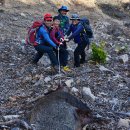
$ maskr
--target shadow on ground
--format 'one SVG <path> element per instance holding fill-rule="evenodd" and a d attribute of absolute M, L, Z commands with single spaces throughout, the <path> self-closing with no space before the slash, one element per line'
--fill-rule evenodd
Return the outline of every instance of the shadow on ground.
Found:
<path fill-rule="evenodd" d="M 126 3 L 124 4 L 123 4 L 120 6 L 108 4 L 99 4 L 98 6 L 102 11 L 103 13 L 108 15 L 113 18 L 120 19 L 120 20 L 124 19 L 128 18 L 126 19 L 130 18 L 130 3 Z"/>

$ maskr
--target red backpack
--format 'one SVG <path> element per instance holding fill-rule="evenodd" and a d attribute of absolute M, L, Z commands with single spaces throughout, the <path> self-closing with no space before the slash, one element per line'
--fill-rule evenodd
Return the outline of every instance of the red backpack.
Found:
<path fill-rule="evenodd" d="M 29 27 L 26 39 L 26 44 L 34 46 L 35 44 L 36 34 L 39 28 L 42 26 L 43 22 L 41 21 L 37 21 L 33 22 L 33 23 L 31 27 Z"/>

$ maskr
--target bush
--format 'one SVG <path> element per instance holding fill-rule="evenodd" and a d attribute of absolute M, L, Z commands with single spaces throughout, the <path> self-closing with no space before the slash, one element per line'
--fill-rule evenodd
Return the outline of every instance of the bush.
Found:
<path fill-rule="evenodd" d="M 102 42 L 98 45 L 97 45 L 94 43 L 93 42 L 91 48 L 92 46 L 92 60 L 96 62 L 97 63 L 106 63 L 106 60 L 107 54 L 104 50 L 105 44 L 105 42 Z"/>

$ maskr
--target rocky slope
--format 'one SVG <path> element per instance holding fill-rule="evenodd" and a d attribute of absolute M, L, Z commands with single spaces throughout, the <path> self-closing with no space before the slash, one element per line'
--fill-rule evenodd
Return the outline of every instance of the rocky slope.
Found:
<path fill-rule="evenodd" d="M 82 16 L 86 16 L 90 19 L 91 25 L 94 31 L 94 40 L 97 44 L 101 41 L 106 41 L 106 50 L 108 54 L 107 63 L 103 65 L 96 65 L 89 62 L 90 57 L 91 53 L 91 49 L 88 51 L 86 51 L 86 63 L 79 68 L 73 68 L 73 51 L 76 46 L 72 43 L 68 44 L 70 56 L 69 65 L 72 69 L 72 73 L 62 73 L 61 77 L 61 81 L 62 85 L 70 90 L 70 92 L 79 97 L 83 100 L 96 112 L 98 116 L 108 118 L 112 121 L 108 124 L 104 125 L 92 125 L 86 126 L 90 128 L 95 128 L 101 130 L 129 130 L 130 128 L 129 124 L 130 120 L 130 27 L 130 4 L 125 2 L 125 4 L 120 1 L 116 1 L 114 5 L 109 0 L 107 5 L 104 0 L 103 4 L 101 0 L 94 1 L 86 0 L 75 0 L 77 1 L 69 0 L 62 0 L 62 2 L 69 6 L 70 10 L 70 14 L 76 11 Z M 52 12 L 52 14 L 57 14 L 57 9 L 61 4 L 60 0 L 54 2 L 53 0 L 49 1 L 40 1 L 34 2 L 33 0 L 23 1 L 10 0 L 5 2 L 5 6 L 1 6 L 0 13 L 0 20 L 1 18 L 0 27 L 0 53 L 1 51 L 0 60 L 0 116 L 2 121 L 2 116 L 9 115 L 17 114 L 23 117 L 26 111 L 30 109 L 29 103 L 38 97 L 42 95 L 49 89 L 55 89 L 59 83 L 59 75 L 52 75 L 48 73 L 50 71 L 49 64 L 50 63 L 46 55 L 42 58 L 37 66 L 31 64 L 31 61 L 34 55 L 35 51 L 32 47 L 29 46 L 25 49 L 23 46 L 21 41 L 25 38 L 26 34 L 26 29 L 32 21 L 42 18 L 44 12 Z"/>

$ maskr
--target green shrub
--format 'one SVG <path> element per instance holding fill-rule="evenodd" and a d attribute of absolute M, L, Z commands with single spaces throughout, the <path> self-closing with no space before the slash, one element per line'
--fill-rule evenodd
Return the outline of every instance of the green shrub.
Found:
<path fill-rule="evenodd" d="M 92 49 L 92 60 L 96 62 L 97 63 L 105 63 L 106 61 L 107 54 L 104 49 L 105 46 L 105 42 L 101 42 L 99 43 L 101 44 L 97 45 L 94 43 L 93 42 L 91 47 Z"/>

